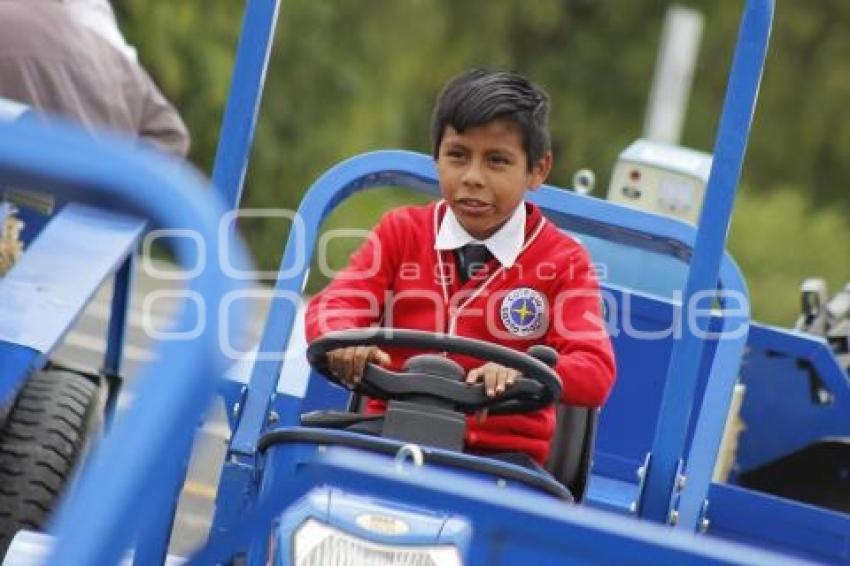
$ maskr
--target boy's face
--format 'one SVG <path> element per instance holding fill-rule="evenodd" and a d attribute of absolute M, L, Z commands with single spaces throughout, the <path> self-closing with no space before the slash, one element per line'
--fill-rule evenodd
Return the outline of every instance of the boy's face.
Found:
<path fill-rule="evenodd" d="M 545 180 L 551 168 L 552 158 L 550 151 L 529 171 L 520 131 L 513 123 L 503 120 L 496 120 L 480 126 L 471 127 L 460 133 L 450 126 L 446 127 L 440 144 L 437 161 L 438 176 L 442 194 L 462 225 L 474 237 L 482 241 L 496 232 L 510 217 L 518 205 L 522 202 L 526 191 L 537 189 Z"/>

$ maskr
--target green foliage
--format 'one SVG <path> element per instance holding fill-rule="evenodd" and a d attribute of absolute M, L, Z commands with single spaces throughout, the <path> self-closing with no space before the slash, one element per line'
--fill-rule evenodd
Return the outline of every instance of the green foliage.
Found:
<path fill-rule="evenodd" d="M 783 326 L 792 326 L 799 312 L 799 288 L 804 278 L 817 275 L 826 279 L 833 293 L 850 280 L 850 256 L 847 249 L 847 237 L 850 232 L 850 220 L 837 211 L 815 208 L 802 192 L 794 187 L 781 187 L 766 196 L 744 188 L 738 198 L 730 236 L 729 248 L 746 277 L 751 297 L 753 318 Z"/>
<path fill-rule="evenodd" d="M 639 137 L 667 1 L 556 0 L 283 0 L 243 206 L 295 209 L 306 187 L 331 165 L 356 153 L 395 146 L 429 152 L 428 123 L 434 97 L 447 78 L 471 66 L 513 68 L 530 76 L 549 91 L 553 99 L 552 128 L 556 162 L 550 182 L 567 186 L 575 169 L 588 166 L 596 171 L 601 189 L 620 150 Z M 850 276 L 846 243 L 850 205 L 843 182 L 850 174 L 850 105 L 846 104 L 850 93 L 850 39 L 842 32 L 850 22 L 850 3 L 845 0 L 784 0 L 778 3 L 772 44 L 743 178 L 747 188 L 738 205 L 731 245 L 745 270 L 759 318 L 787 324 L 795 317 L 799 280 L 808 275 L 829 275 L 834 286 Z M 244 4 L 230 0 L 114 0 L 125 34 L 138 48 L 142 60 L 185 117 L 195 140 L 190 159 L 204 171 L 211 170 Z M 688 4 L 704 12 L 707 22 L 683 141 L 684 145 L 711 151 L 742 3 L 691 0 Z M 404 201 L 406 197 L 374 193 L 344 204 L 328 225 L 367 228 L 388 205 Z M 272 222 L 246 222 L 243 229 L 262 267 L 276 268 L 287 228 Z M 345 261 L 351 242 L 335 251 L 334 265 Z M 323 284 L 320 279 L 312 279 L 311 289 Z"/>

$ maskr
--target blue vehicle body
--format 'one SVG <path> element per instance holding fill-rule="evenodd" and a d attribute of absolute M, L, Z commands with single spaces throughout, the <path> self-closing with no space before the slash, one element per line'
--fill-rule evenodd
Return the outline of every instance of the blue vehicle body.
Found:
<path fill-rule="evenodd" d="M 19 123 L 0 126 L 0 175 L 3 183 L 58 194 L 72 201 L 44 229 L 21 262 L 0 283 L 4 311 L 25 330 L 34 309 L 47 300 L 38 294 L 57 290 L 44 284 L 53 282 L 37 262 L 45 261 L 37 248 L 51 229 L 60 229 L 65 218 L 85 218 L 75 229 L 105 230 L 92 239 L 117 236 L 130 231 L 137 238 L 145 220 L 160 228 L 178 227 L 195 231 L 207 241 L 218 242 L 218 224 L 226 209 L 192 172 L 179 164 L 116 139 L 94 140 L 72 128 L 56 125 L 47 130 L 34 124 Z M 218 351 L 218 310 L 211 308 L 202 312 L 188 301 L 172 331 L 185 334 L 183 339 L 162 343 L 159 362 L 149 367 L 141 380 L 140 401 L 113 427 L 107 445 L 116 440 L 124 453 L 117 458 L 123 465 L 121 474 L 114 474 L 114 458 L 93 459 L 91 473 L 105 472 L 111 479 L 98 482 L 93 499 L 85 503 L 87 509 L 107 501 L 118 505 L 125 516 L 139 512 L 152 518 L 175 492 L 163 498 L 145 498 L 144 482 L 152 477 L 169 486 L 182 484 L 183 461 L 195 427 L 215 389 L 213 376 L 224 373 L 226 359 Z M 209 266 L 188 282 L 187 296 L 204 296 L 217 305 L 227 293 L 240 290 L 238 282 L 222 277 L 218 266 L 217 246 L 197 247 L 191 239 L 175 238 L 172 246 L 180 264 L 190 266 L 202 262 Z M 60 246 L 61 241 L 51 242 L 68 253 L 68 274 L 85 270 L 71 263 L 89 255 L 97 242 L 79 238 L 80 232 L 65 232 L 65 243 L 75 237 L 77 249 L 70 252 Z M 14 344 L 6 347 L 21 364 L 35 365 L 44 354 L 34 347 Z M 233 265 L 250 266 L 243 246 L 231 236 L 228 245 Z M 143 496 L 147 504 L 140 505 L 131 497 L 109 495 L 113 489 L 119 492 L 130 489 Z M 165 379 L 170 383 L 167 399 L 156 400 L 147 393 L 158 390 Z M 170 452 L 161 462 L 149 450 Z M 5 375 L 11 374 L 4 349 L 2 367 Z M 11 294 L 15 291 L 30 291 L 35 297 Z M 141 533 L 127 534 L 127 542 Z M 86 290 L 91 294 L 100 282 Z M 57 292 L 58 299 L 70 297 Z M 136 450 L 136 446 L 145 446 L 148 450 Z M 202 315 L 207 324 L 198 324 Z"/>
<path fill-rule="evenodd" d="M 506 476 L 440 463 L 439 449 L 424 448 L 424 463 L 403 462 L 404 443 L 379 439 L 380 450 L 357 447 L 358 434 L 342 431 L 311 432 L 299 426 L 301 414 L 314 409 L 346 408 L 349 394 L 312 371 L 303 358 L 302 291 L 323 218 L 357 191 L 398 185 L 434 196 L 439 193 L 431 157 L 403 151 L 374 152 L 349 159 L 323 174 L 306 193 L 288 238 L 255 361 L 243 380 L 222 380 L 217 384 L 227 403 L 233 431 L 219 487 L 210 541 L 192 560 L 202 564 L 226 561 L 242 553 L 250 564 L 292 563 L 294 534 L 310 520 L 386 552 L 393 548 L 450 547 L 464 564 L 610 562 L 778 563 L 808 560 L 850 563 L 850 515 L 711 481 L 735 384 L 741 375 L 750 390 L 742 413 L 750 428 L 742 439 L 737 464 L 745 472 L 827 437 L 849 434 L 850 382 L 823 341 L 750 322 L 745 279 L 724 247 L 774 13 L 772 0 L 747 1 L 714 152 L 714 163 L 699 228 L 547 186 L 531 197 L 557 226 L 583 240 L 596 262 L 609 266 L 604 285 L 607 319 L 618 362 L 618 383 L 601 416 L 586 504 L 571 506 L 524 482 L 506 480 L 511 464 L 495 464 Z M 48 134 L 27 123 L 0 127 L 0 180 L 55 192 L 59 183 L 66 198 L 118 207 L 116 212 L 79 208 L 89 225 L 125 233 L 126 246 L 104 246 L 101 270 L 79 285 L 55 282 L 73 291 L 67 325 L 108 272 L 128 278 L 132 246 L 149 221 L 158 227 L 196 230 L 208 244 L 202 251 L 176 238 L 178 261 L 188 267 L 203 253 L 207 268 L 190 282 L 190 290 L 216 306 L 243 291 L 222 271 L 217 254 L 223 245 L 247 266 L 231 228 L 219 229 L 227 207 L 239 201 L 279 4 L 278 0 L 249 0 L 213 180 L 224 201 L 202 191 L 199 182 L 169 162 L 122 147 L 82 139 L 62 129 Z M 163 344 L 159 361 L 141 381 L 136 403 L 118 420 L 56 522 L 54 559 L 70 564 L 114 564 L 134 542 L 136 564 L 162 563 L 193 429 L 226 365 L 216 338 L 224 313 L 208 308 L 206 323 L 193 339 Z M 0 357 L 0 383 L 11 383 L 43 362 L 61 335 L 40 344 L 5 331 Z M 45 239 L 45 257 L 35 248 L 54 230 L 68 232 L 55 222 L 83 205 L 67 205 L 32 244 L 25 268 L 0 283 L 0 307 L 14 309 L 37 299 L 12 295 L 17 278 L 50 281 L 37 263 L 64 243 Z M 117 368 L 127 296 L 116 292 L 107 366 Z M 801 375 L 811 367 L 834 396 L 829 406 L 813 406 Z M 367 528 L 369 517 L 394 517 L 406 526 L 391 531 Z M 186 307 L 176 329 L 189 332 L 199 327 L 196 309 Z M 150 185 L 169 198 L 141 198 Z M 82 143 L 87 157 L 69 156 Z M 476 456 L 455 455 L 460 462 L 475 462 Z M 23 329 L 30 314 L 19 313 Z"/>

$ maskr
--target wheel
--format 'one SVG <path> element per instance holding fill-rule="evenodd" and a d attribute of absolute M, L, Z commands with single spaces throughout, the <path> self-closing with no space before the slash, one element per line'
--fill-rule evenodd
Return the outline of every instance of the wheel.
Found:
<path fill-rule="evenodd" d="M 0 557 L 4 556 L 7 548 L 15 534 L 21 528 L 40 530 L 45 524 L 80 461 L 90 435 L 99 419 L 99 387 L 85 376 L 68 371 L 48 370 L 35 373 L 24 386 L 0 431 Z"/>

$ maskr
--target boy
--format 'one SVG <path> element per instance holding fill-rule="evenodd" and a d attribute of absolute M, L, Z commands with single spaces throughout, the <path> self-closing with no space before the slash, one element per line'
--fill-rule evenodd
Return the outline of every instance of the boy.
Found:
<path fill-rule="evenodd" d="M 537 189 L 545 180 L 552 166 L 548 127 L 549 100 L 545 92 L 516 73 L 472 70 L 452 79 L 439 95 L 432 119 L 433 148 L 443 200 L 426 206 L 401 208 L 386 214 L 365 244 L 352 256 L 350 265 L 310 301 L 305 318 L 308 342 L 330 331 L 378 324 L 472 337 L 523 351 L 535 344 L 547 344 L 559 353 L 555 369 L 563 384 L 563 402 L 594 407 L 603 404 L 614 382 L 615 366 L 610 342 L 602 324 L 598 284 L 585 249 L 544 218 L 536 206 L 524 202 L 525 191 Z M 545 463 L 555 423 L 554 406 L 534 413 L 468 419 L 466 451 L 482 454 L 516 453 L 539 464 Z M 399 370 L 409 356 L 423 353 L 402 348 L 381 350 L 373 346 L 335 349 L 327 356 L 330 369 L 340 380 L 353 385 L 359 381 L 367 361 Z M 499 395 L 519 377 L 518 372 L 500 365 L 452 355 L 465 369 L 467 383 L 484 382 L 487 395 Z M 370 412 L 383 409 L 374 399 L 369 405 Z"/>

